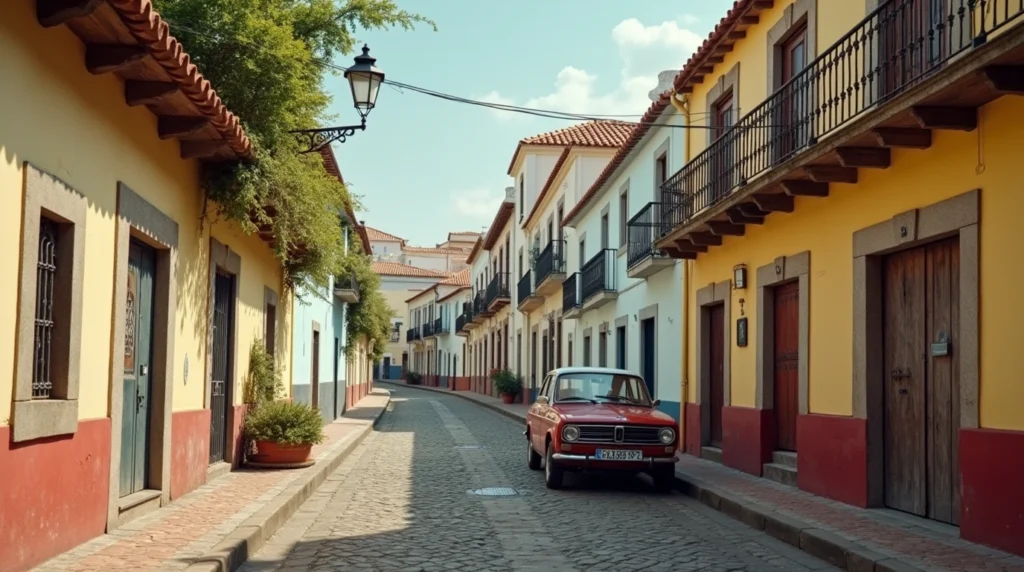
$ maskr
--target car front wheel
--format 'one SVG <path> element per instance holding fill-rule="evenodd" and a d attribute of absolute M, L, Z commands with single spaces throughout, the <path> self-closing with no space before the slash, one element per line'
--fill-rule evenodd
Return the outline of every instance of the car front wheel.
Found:
<path fill-rule="evenodd" d="M 669 492 L 673 489 L 675 477 L 674 470 L 674 466 L 670 465 L 655 467 L 652 473 L 652 477 L 655 489 L 661 492 Z"/>
<path fill-rule="evenodd" d="M 554 450 L 553 445 L 549 443 L 546 450 L 545 467 L 545 483 L 547 488 L 555 490 L 562 488 L 563 478 L 563 469 L 553 458 Z"/>
<path fill-rule="evenodd" d="M 532 445 L 531 437 L 527 435 L 528 461 L 528 467 L 532 470 L 541 470 L 542 456 L 535 451 Z"/>

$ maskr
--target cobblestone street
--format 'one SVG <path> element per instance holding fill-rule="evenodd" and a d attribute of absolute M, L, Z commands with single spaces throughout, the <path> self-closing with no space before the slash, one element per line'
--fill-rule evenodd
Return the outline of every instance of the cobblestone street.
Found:
<path fill-rule="evenodd" d="M 457 397 L 402 388 L 393 390 L 393 410 L 384 416 L 379 426 L 243 569 L 248 572 L 271 570 L 460 570 L 475 571 L 550 570 L 656 570 L 671 571 L 702 570 L 827 570 L 832 568 L 788 545 L 753 530 L 678 493 L 657 494 L 646 478 L 601 480 L 589 477 L 569 477 L 563 491 L 549 491 L 544 487 L 542 473 L 527 469 L 523 429 L 518 423 Z M 469 491 L 486 487 L 511 487 L 517 496 L 491 497 L 472 495 Z"/>

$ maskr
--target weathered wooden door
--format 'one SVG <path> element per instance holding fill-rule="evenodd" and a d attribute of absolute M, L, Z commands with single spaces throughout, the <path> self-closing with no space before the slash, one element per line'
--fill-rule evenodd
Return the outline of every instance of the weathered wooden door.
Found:
<path fill-rule="evenodd" d="M 148 455 L 150 442 L 151 392 L 151 373 L 156 257 L 155 251 L 132 239 L 129 249 L 127 296 L 125 306 L 125 340 L 123 370 L 123 391 L 120 478 L 120 496 L 125 496 L 146 489 L 148 477 Z"/>
<path fill-rule="evenodd" d="M 710 370 L 710 446 L 721 448 L 723 435 L 722 420 L 722 411 L 724 404 L 724 305 L 715 305 L 708 311 L 709 321 L 709 359 L 708 366 Z"/>
<path fill-rule="evenodd" d="M 799 353 L 799 282 L 791 282 L 774 288 L 774 406 L 777 440 L 776 446 L 777 450 L 797 451 L 797 418 L 799 411 L 798 375 Z"/>
<path fill-rule="evenodd" d="M 231 344 L 231 331 L 233 319 L 234 277 L 218 270 L 215 277 L 214 293 L 212 366 L 210 403 L 211 413 L 210 454 L 210 464 L 225 460 L 226 430 L 231 391 L 231 363 L 233 359 Z"/>
<path fill-rule="evenodd" d="M 959 520 L 958 428 L 959 424 L 959 385 L 955 333 L 959 332 L 959 247 L 957 239 L 952 238 L 888 256 L 885 263 L 884 324 L 885 363 L 884 418 L 885 505 L 896 509 L 954 524 Z"/>

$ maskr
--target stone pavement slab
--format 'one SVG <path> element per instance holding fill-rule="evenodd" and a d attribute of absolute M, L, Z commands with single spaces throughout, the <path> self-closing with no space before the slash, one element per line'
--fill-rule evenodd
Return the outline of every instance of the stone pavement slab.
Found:
<path fill-rule="evenodd" d="M 885 509 L 862 509 L 820 497 L 807 492 L 735 470 L 714 462 L 684 454 L 676 469 L 677 482 L 680 490 L 714 508 L 756 529 L 764 531 L 840 568 L 853 571 L 881 571 L 1024 572 L 1024 558 L 959 539 L 957 528 Z M 528 407 L 523 404 L 506 404 L 494 397 L 468 392 L 455 392 L 417 386 L 408 386 L 429 391 L 439 391 L 471 401 L 510 417 L 524 421 Z"/>
<path fill-rule="evenodd" d="M 383 389 L 375 389 L 341 417 L 323 428 L 328 440 L 314 447 L 312 453 L 317 462 L 309 468 L 288 470 L 237 470 L 209 482 L 167 506 L 49 560 L 34 569 L 40 572 L 72 571 L 83 572 L 116 570 L 129 572 L 180 571 L 188 568 L 213 571 L 238 569 L 248 552 L 257 550 L 262 541 L 270 536 L 369 433 L 388 405 L 391 393 Z"/>

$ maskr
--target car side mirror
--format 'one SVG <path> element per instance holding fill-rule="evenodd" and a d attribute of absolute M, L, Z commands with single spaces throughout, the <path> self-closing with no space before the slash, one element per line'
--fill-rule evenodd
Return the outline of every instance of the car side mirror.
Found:
<path fill-rule="evenodd" d="M 538 396 L 535 400 L 535 403 L 541 404 L 545 404 L 549 403 L 549 398 L 546 396 L 540 395 L 542 396 Z"/>
<path fill-rule="evenodd" d="M 660 405 L 661 403 L 662 402 L 658 399 L 655 399 L 652 403 L 653 406 L 656 407 Z"/>

